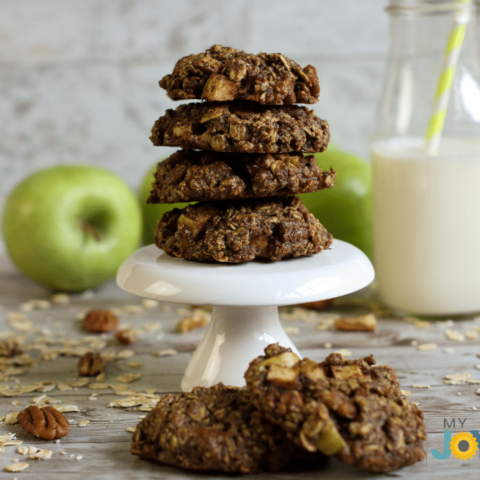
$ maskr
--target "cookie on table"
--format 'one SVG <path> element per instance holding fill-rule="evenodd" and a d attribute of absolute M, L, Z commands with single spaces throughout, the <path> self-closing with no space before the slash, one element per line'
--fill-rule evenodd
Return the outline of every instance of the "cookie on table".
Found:
<path fill-rule="evenodd" d="M 318 166 L 313 155 L 304 157 L 302 153 L 268 154 L 250 154 L 207 152 L 202 151 L 180 150 L 158 165 L 150 196 L 146 203 L 167 203 L 223 200 L 240 198 L 265 197 L 313 192 L 334 186 L 336 172 L 332 169 L 324 173 Z"/>
<path fill-rule="evenodd" d="M 189 205 L 182 210 L 176 209 L 165 213 L 157 225 L 155 232 L 155 244 L 169 255 L 197 261 L 231 263 L 240 263 L 257 259 L 278 260 L 311 255 L 329 247 L 334 238 L 307 209 L 298 197 L 275 197 L 265 199 L 226 201 Z"/>
<path fill-rule="evenodd" d="M 274 344 L 265 348 L 265 356 L 258 357 L 251 362 L 245 376 L 254 405 L 262 412 L 266 419 L 282 427 L 290 439 L 311 452 L 318 450 L 326 454 L 334 454 L 340 460 L 350 465 L 375 472 L 389 472 L 425 459 L 425 454 L 422 444 L 426 437 L 423 415 L 419 408 L 401 396 L 397 377 L 391 366 L 375 365 L 375 359 L 371 356 L 356 360 L 344 360 L 340 354 L 330 354 L 324 362 L 318 364 L 312 360 L 306 359 L 301 360 L 290 350 Z"/>
<path fill-rule="evenodd" d="M 278 105 L 298 103 L 312 104 L 318 102 L 320 88 L 316 69 L 310 65 L 302 69 L 300 65 L 279 53 L 271 54 L 262 53 L 256 54 L 249 54 L 244 51 L 218 45 L 214 45 L 203 53 L 186 56 L 178 61 L 171 74 L 165 76 L 159 83 L 172 100 L 193 99 L 202 99 L 208 102 L 219 101 L 246 100 L 263 104 Z"/>
<path fill-rule="evenodd" d="M 224 152 L 254 153 L 321 152 L 326 149 L 330 138 L 328 122 L 319 118 L 312 111 L 304 107 L 291 105 L 283 106 L 264 106 L 247 102 L 217 102 L 215 103 L 194 103 L 181 105 L 175 110 L 170 109 L 154 123 L 150 139 L 155 146 L 175 146 L 191 150 L 197 149 Z"/>
<path fill-rule="evenodd" d="M 311 454 L 305 457 L 304 452 L 286 437 L 281 429 L 263 420 L 252 404 L 246 388 L 225 386 L 221 383 L 209 388 L 195 387 L 192 392 L 166 395 L 158 403 L 137 426 L 132 438 L 131 453 L 144 458 L 189 469 L 249 473 L 280 470 L 297 458 L 311 458 Z"/>

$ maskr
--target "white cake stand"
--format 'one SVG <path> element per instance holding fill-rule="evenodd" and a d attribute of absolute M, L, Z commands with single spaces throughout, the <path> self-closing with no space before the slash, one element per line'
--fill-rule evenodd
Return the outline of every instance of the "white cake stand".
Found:
<path fill-rule="evenodd" d="M 220 382 L 229 385 L 241 386 L 245 384 L 244 373 L 252 359 L 262 354 L 268 344 L 277 342 L 299 353 L 281 326 L 278 314 L 278 306 L 317 301 L 345 295 L 367 286 L 374 279 L 374 270 L 366 255 L 351 244 L 335 239 L 329 249 L 313 256 L 269 263 L 253 262 L 238 265 L 198 263 L 168 256 L 154 245 L 142 248 L 130 256 L 120 268 L 117 274 L 117 283 L 123 290 L 141 297 L 182 304 L 213 305 L 212 320 L 204 337 L 190 360 L 181 384 L 182 391 L 189 391 L 195 386 L 210 386 Z"/>

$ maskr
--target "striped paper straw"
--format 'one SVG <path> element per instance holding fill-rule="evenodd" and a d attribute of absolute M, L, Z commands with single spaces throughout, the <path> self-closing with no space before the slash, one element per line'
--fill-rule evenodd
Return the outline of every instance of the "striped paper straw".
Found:
<path fill-rule="evenodd" d="M 441 74 L 437 84 L 433 105 L 432 112 L 426 136 L 426 146 L 425 150 L 426 154 L 434 156 L 438 154 L 438 150 L 445 119 L 450 94 L 457 64 L 464 38 L 466 25 L 470 20 L 470 10 L 464 7 L 470 5 L 472 0 L 456 0 L 457 9 L 452 27 L 444 54 Z"/>

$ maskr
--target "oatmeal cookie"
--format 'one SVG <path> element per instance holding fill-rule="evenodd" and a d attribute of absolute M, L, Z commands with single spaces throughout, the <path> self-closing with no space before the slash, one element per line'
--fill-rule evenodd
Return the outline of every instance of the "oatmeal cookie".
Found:
<path fill-rule="evenodd" d="M 232 263 L 239 263 L 261 258 L 272 260 L 277 260 L 310 255 L 321 251 L 329 247 L 333 239 L 331 235 L 306 208 L 298 197 L 274 197 L 266 199 L 245 200 L 202 203 L 188 206 L 182 210 L 176 209 L 165 213 L 157 225 L 155 232 L 155 244 L 169 255 L 198 261 Z"/>
<path fill-rule="evenodd" d="M 261 104 L 278 105 L 298 103 L 312 104 L 318 102 L 320 90 L 316 69 L 310 65 L 302 69 L 298 64 L 279 53 L 269 54 L 263 53 L 249 54 L 244 51 L 218 45 L 214 45 L 204 53 L 186 56 L 178 61 L 171 74 L 165 76 L 159 83 L 172 100 L 193 99 L 202 99 L 208 102 L 219 101 L 245 100 L 257 102 Z"/>
<path fill-rule="evenodd" d="M 208 201 L 296 194 L 313 192 L 333 187 L 336 173 L 333 169 L 324 173 L 318 166 L 313 155 L 304 157 L 302 153 L 268 154 L 254 154 L 224 153 L 180 150 L 158 165 L 151 193 L 146 203 L 169 203 L 199 201 Z"/>
<path fill-rule="evenodd" d="M 330 137 L 328 122 L 317 117 L 312 110 L 298 106 L 263 106 L 246 102 L 216 102 L 214 103 L 194 103 L 181 105 L 175 110 L 170 109 L 154 123 L 150 139 L 155 146 L 175 146 L 190 150 L 195 149 L 228 152 L 255 153 L 320 152 L 326 150 Z"/>
<path fill-rule="evenodd" d="M 266 356 L 261 356 L 252 361 L 245 375 L 254 405 L 262 411 L 266 419 L 284 428 L 288 437 L 309 451 L 319 450 L 327 454 L 333 454 L 342 461 L 350 465 L 375 472 L 389 472 L 426 458 L 422 443 L 426 438 L 423 415 L 419 408 L 401 396 L 397 377 L 391 366 L 375 365 L 375 359 L 371 356 L 356 360 L 345 361 L 340 354 L 330 354 L 324 362 L 318 364 L 310 359 L 300 360 L 291 350 L 272 344 L 265 349 Z"/>
<path fill-rule="evenodd" d="M 221 383 L 210 388 L 196 387 L 189 393 L 165 395 L 138 425 L 133 435 L 131 453 L 145 458 L 190 469 L 248 473 L 280 470 L 297 458 L 304 457 L 302 450 L 287 438 L 280 428 L 264 421 L 252 404 L 246 388 L 225 386 Z"/>

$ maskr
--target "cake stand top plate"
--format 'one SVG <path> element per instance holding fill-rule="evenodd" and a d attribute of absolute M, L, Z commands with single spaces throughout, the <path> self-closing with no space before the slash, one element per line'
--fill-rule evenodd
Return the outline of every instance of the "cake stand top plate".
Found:
<path fill-rule="evenodd" d="M 117 274 L 117 283 L 123 290 L 138 296 L 167 302 L 200 305 L 260 306 L 277 305 L 288 305 L 321 300 L 341 296 L 358 290 L 368 285 L 374 279 L 374 270 L 366 255 L 351 244 L 335 239 L 329 249 L 312 256 L 273 262 L 250 262 L 239 264 L 198 263 L 166 255 L 163 251 L 152 245 L 141 248 L 131 255 L 122 265 Z"/>

